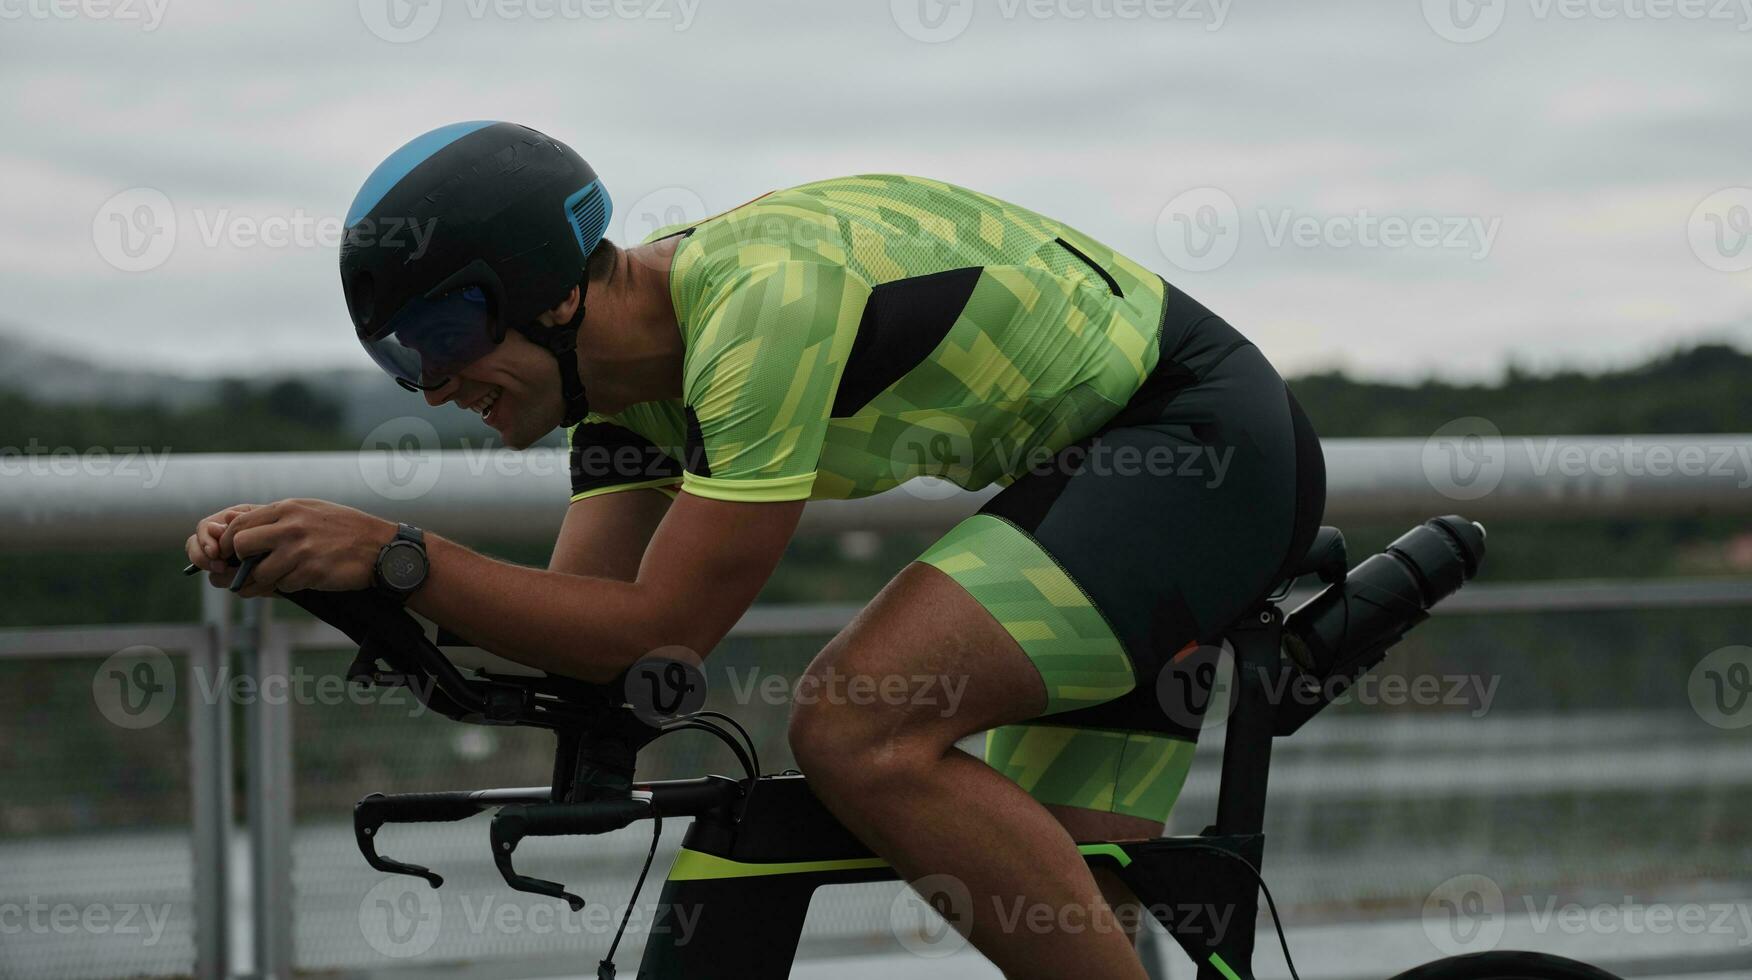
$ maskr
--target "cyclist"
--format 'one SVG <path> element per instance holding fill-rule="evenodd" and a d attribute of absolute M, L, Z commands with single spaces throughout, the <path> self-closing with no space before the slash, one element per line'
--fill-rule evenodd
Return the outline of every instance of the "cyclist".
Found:
<path fill-rule="evenodd" d="M 771 193 L 723 214 L 659 231 L 630 249 L 606 241 L 610 199 L 592 169 L 565 145 L 523 126 L 475 121 L 437 129 L 400 148 L 371 175 L 350 208 L 340 270 L 354 329 L 373 359 L 405 387 L 477 412 L 514 449 L 569 426 L 573 498 L 547 571 L 504 564 L 442 538 L 320 500 L 237 506 L 201 522 L 187 547 L 222 582 L 224 558 L 268 552 L 245 591 L 380 588 L 476 644 L 547 671 L 608 682 L 648 652 L 676 645 L 708 653 L 749 606 L 779 560 L 808 500 L 877 494 L 919 475 L 1005 489 L 901 572 L 813 661 L 791 720 L 791 747 L 817 794 L 840 820 L 909 879 L 949 875 L 965 889 L 955 914 L 975 945 L 1010 977 L 1144 977 L 1124 930 L 1100 927 L 1127 897 L 1117 880 L 1092 877 L 1072 841 L 1158 835 L 1186 774 L 1199 719 L 1165 705 L 1158 683 L 1265 592 L 1310 541 L 1324 505 L 1324 470 L 1314 434 L 1278 374 L 1237 330 L 1141 265 L 1062 223 L 979 193 L 919 177 L 876 175 L 832 179 Z M 983 762 L 954 748 L 958 739 L 990 731 Z"/>

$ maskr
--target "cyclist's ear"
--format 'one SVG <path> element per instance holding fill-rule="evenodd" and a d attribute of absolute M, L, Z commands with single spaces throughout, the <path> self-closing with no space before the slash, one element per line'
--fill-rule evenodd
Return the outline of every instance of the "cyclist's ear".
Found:
<path fill-rule="evenodd" d="M 545 326 L 560 326 L 569 322 L 576 309 L 579 298 L 579 288 L 574 285 L 561 303 L 538 317 L 538 322 Z"/>

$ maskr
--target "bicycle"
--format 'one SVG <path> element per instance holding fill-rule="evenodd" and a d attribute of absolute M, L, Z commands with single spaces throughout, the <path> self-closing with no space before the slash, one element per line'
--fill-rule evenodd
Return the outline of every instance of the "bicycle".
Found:
<path fill-rule="evenodd" d="M 432 710 L 460 722 L 543 727 L 558 738 L 550 786 L 367 797 L 354 807 L 355 838 L 364 858 L 376 870 L 419 877 L 438 888 L 444 879 L 428 868 L 384 857 L 376 851 L 375 836 L 385 824 L 452 821 L 496 809 L 488 832 L 495 864 L 511 889 L 563 899 L 576 911 L 585 903 L 561 884 L 524 875 L 513 864 L 517 845 L 528 837 L 602 834 L 650 818 L 654 836 L 633 899 L 646 881 L 664 819 L 693 820 L 665 881 L 637 976 L 643 980 L 729 976 L 759 980 L 788 976 L 812 893 L 824 886 L 890 880 L 898 876 L 828 813 L 799 773 L 762 774 L 752 738 L 729 715 L 701 710 L 658 719 L 629 705 L 620 686 L 595 685 L 533 670 L 487 654 L 450 650 L 399 606 L 369 592 L 283 594 L 359 645 L 348 679 L 383 686 L 406 686 Z M 1264 810 L 1272 741 L 1292 734 L 1383 660 L 1389 648 L 1476 573 L 1484 552 L 1483 526 L 1450 515 L 1428 520 L 1352 570 L 1340 530 L 1324 526 L 1285 580 L 1223 633 L 1234 671 L 1215 822 L 1196 835 L 1078 844 L 1089 864 L 1113 869 L 1197 965 L 1197 980 L 1251 980 L 1258 895 L 1264 893 L 1292 977 L 1297 973 L 1262 871 Z M 1496 951 L 1444 958 L 1400 974 L 1393 980 L 1617 980 L 1610 973 L 1576 961 L 1532 952 Z M 744 770 L 742 779 L 719 775 L 651 782 L 635 780 L 637 753 L 655 739 L 676 731 L 704 731 L 725 741 Z M 673 666 L 646 664 L 638 681 L 676 702 L 697 682 Z M 1315 575 L 1326 588 L 1286 617 L 1279 605 L 1296 579 Z M 1168 916 L 1162 911 L 1190 904 L 1230 914 L 1198 918 Z M 628 925 L 624 918 L 597 976 L 614 977 L 612 957 Z M 1214 666 L 1197 685 L 1208 698 Z M 678 910 L 692 911 L 687 929 L 678 928 Z"/>

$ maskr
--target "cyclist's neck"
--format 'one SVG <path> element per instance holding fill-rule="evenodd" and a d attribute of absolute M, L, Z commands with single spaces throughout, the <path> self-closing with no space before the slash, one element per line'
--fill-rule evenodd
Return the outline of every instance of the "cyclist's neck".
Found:
<path fill-rule="evenodd" d="M 580 371 L 594 410 L 610 415 L 631 404 L 681 396 L 683 344 L 669 288 L 670 262 L 679 239 L 668 239 L 621 251 L 607 279 L 590 285 L 586 317 L 579 330 L 578 351 Z"/>

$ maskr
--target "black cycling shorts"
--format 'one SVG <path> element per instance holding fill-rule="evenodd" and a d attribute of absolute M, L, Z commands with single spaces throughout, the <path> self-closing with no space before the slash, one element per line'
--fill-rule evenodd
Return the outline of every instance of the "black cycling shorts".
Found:
<path fill-rule="evenodd" d="M 1009 630 L 1040 670 L 1048 689 L 1048 712 L 1035 722 L 1001 729 L 989 737 L 987 759 L 1014 778 L 1028 773 L 1037 797 L 1070 805 L 1164 816 L 1174 794 L 1163 792 L 1164 774 L 1183 776 L 1200 719 L 1188 716 L 1183 696 L 1165 700 L 1158 683 L 1167 664 L 1216 654 L 1207 646 L 1268 593 L 1310 546 L 1324 512 L 1325 466 L 1315 433 L 1282 379 L 1252 342 L 1191 298 L 1170 288 L 1160 334 L 1161 356 L 1153 373 L 1116 416 L 1094 433 L 1018 479 L 920 558 L 954 577 Z M 1077 740 L 1073 729 L 1099 730 L 1103 738 Z M 1113 769 L 1111 781 L 1090 777 L 1090 767 Z"/>

